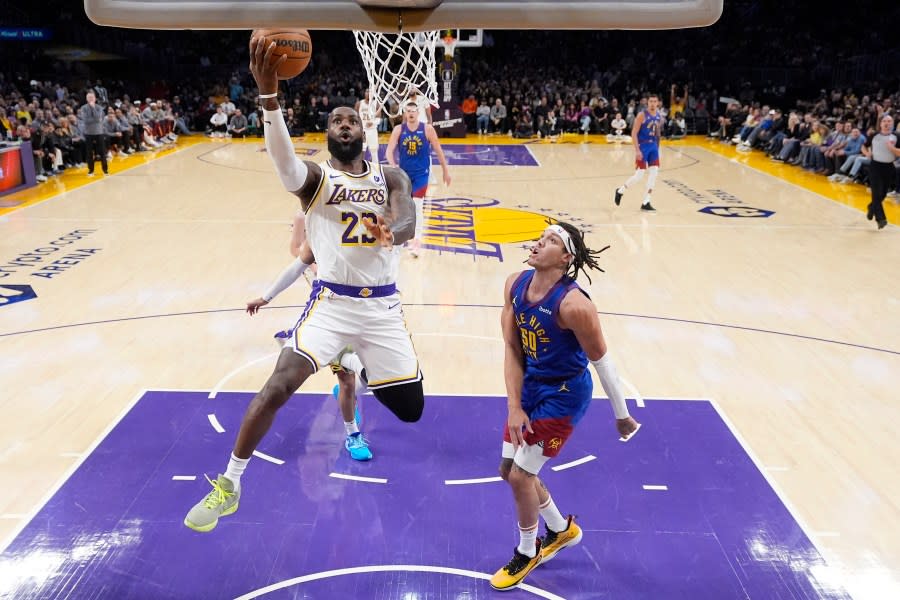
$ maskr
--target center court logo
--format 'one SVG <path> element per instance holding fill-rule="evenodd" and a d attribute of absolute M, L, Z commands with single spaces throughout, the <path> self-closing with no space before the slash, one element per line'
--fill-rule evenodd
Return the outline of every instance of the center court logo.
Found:
<path fill-rule="evenodd" d="M 435 250 L 495 259 L 503 262 L 501 244 L 531 241 L 538 238 L 547 225 L 547 216 L 529 211 L 500 207 L 500 201 L 495 199 L 476 199 L 460 197 L 426 199 L 424 203 L 425 215 L 425 228 L 423 234 L 424 247 Z"/>
<path fill-rule="evenodd" d="M 31 285 L 0 285 L 0 307 L 6 306 L 11 304 L 33 299 L 38 298 Z"/>

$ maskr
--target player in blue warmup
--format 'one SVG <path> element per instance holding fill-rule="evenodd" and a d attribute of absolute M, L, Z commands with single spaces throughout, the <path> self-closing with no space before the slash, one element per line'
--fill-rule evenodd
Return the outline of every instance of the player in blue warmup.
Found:
<path fill-rule="evenodd" d="M 626 441 L 637 432 L 639 425 L 629 414 L 616 370 L 609 356 L 594 304 L 574 280 L 587 268 L 600 270 L 595 257 L 601 252 L 588 249 L 580 232 L 569 223 L 550 224 L 533 248 L 527 262 L 532 269 L 511 275 L 506 281 L 501 322 L 505 344 L 504 373 L 508 399 L 508 420 L 505 427 L 500 472 L 512 489 L 516 504 L 520 541 L 511 561 L 494 574 L 490 582 L 496 590 L 515 588 L 535 566 L 553 558 L 561 549 L 580 543 L 582 532 L 572 516 L 563 517 L 546 487 L 537 475 L 546 462 L 557 455 L 590 405 L 593 386 L 587 365 L 592 363 L 612 404 L 620 439 Z M 543 517 L 546 527 L 544 538 L 537 538 L 539 517 Z"/>
<path fill-rule="evenodd" d="M 635 155 L 636 171 L 624 184 L 615 191 L 615 205 L 619 205 L 624 194 L 627 189 L 641 180 L 647 170 L 649 171 L 644 198 L 640 210 L 654 212 L 655 208 L 651 205 L 651 196 L 659 170 L 659 151 L 660 135 L 663 130 L 663 118 L 659 111 L 659 99 L 656 94 L 652 94 L 648 97 L 647 108 L 639 113 L 635 118 L 632 129 L 632 138 L 635 148 Z"/>

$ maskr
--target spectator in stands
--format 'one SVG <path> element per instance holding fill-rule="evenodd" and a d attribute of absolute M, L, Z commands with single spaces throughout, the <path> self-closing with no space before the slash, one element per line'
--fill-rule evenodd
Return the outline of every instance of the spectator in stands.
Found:
<path fill-rule="evenodd" d="M 487 105 L 487 101 L 482 98 L 476 111 L 476 124 L 477 134 L 482 135 L 488 133 L 491 112 L 492 108 Z"/>
<path fill-rule="evenodd" d="M 228 125 L 228 133 L 234 138 L 242 138 L 247 135 L 248 121 L 240 109 L 236 109 Z"/>
<path fill-rule="evenodd" d="M 227 127 L 228 119 L 222 107 L 218 106 L 215 113 L 211 116 L 210 121 L 209 135 L 212 137 L 224 137 L 227 132 Z"/>
<path fill-rule="evenodd" d="M 475 98 L 475 94 L 469 94 L 462 103 L 461 108 L 466 129 L 469 132 L 475 131 L 476 127 L 476 114 L 478 106 L 478 103 Z"/>
<path fill-rule="evenodd" d="M 491 133 L 504 133 L 507 129 L 507 109 L 504 105 L 501 98 L 497 97 L 490 111 L 491 129 Z"/>

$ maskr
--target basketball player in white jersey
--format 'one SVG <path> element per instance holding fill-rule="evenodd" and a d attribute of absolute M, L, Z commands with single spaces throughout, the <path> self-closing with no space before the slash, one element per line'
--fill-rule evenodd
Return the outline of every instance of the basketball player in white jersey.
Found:
<path fill-rule="evenodd" d="M 373 458 L 367 439 L 361 434 L 357 396 L 367 392 L 367 384 L 360 374 L 365 372 L 360 360 L 349 348 L 331 366 L 333 372 L 337 375 L 339 382 L 332 392 L 338 401 L 343 418 L 346 436 L 344 446 L 353 460 L 366 461 Z M 292 235 L 292 253 L 297 257 L 281 273 L 268 290 L 259 297 L 247 302 L 246 311 L 252 316 L 295 282 L 301 275 L 305 275 L 311 267 L 315 265 L 315 258 L 304 236 L 295 253 L 294 244 L 296 237 Z M 294 329 L 290 328 L 276 333 L 275 338 L 282 347 L 291 341 Z M 306 227 L 302 218 L 298 223 L 295 218 L 295 227 Z"/>
<path fill-rule="evenodd" d="M 413 87 L 407 100 L 402 105 L 405 107 L 410 102 L 414 102 L 418 108 L 418 112 L 419 124 L 432 124 L 432 107 L 430 102 L 426 96 L 416 87 Z"/>
<path fill-rule="evenodd" d="M 369 151 L 369 160 L 373 162 L 379 162 L 379 154 L 378 156 L 379 145 L 377 125 L 381 113 L 381 109 L 377 102 L 371 100 L 371 89 L 366 89 L 364 93 L 364 98 L 358 101 L 356 105 L 356 110 L 362 120 L 364 135 L 364 141 L 363 152 Z"/>
<path fill-rule="evenodd" d="M 377 399 L 405 423 L 420 420 L 424 406 L 421 370 L 404 321 L 396 284 L 399 253 L 394 248 L 413 237 L 416 216 L 408 177 L 398 169 L 362 160 L 362 129 L 359 115 L 350 107 L 335 108 L 328 117 L 327 141 L 331 159 L 318 164 L 300 160 L 295 154 L 277 98 L 277 70 L 287 56 L 272 56 L 276 44 L 261 37 L 250 39 L 250 69 L 256 81 L 262 102 L 266 147 L 284 187 L 299 197 L 306 214 L 307 238 L 319 266 L 319 276 L 289 344 L 281 352 L 274 371 L 246 410 L 225 474 L 210 482 L 214 489 L 190 510 L 184 520 L 186 526 L 201 533 L 213 530 L 219 518 L 237 511 L 241 494 L 241 477 L 251 456 L 273 422 L 276 412 L 318 368 L 338 360 L 348 344 L 355 348 L 365 368 L 361 374 Z"/>

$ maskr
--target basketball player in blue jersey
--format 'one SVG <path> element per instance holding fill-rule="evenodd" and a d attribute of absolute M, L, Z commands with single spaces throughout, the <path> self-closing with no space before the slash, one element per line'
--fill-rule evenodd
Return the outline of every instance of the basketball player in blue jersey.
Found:
<path fill-rule="evenodd" d="M 360 116 L 351 108 L 338 107 L 328 117 L 327 142 L 331 159 L 318 164 L 300 160 L 295 154 L 277 98 L 277 70 L 287 57 L 272 55 L 276 44 L 261 37 L 250 40 L 250 69 L 261 93 L 266 149 L 285 188 L 298 196 L 306 215 L 307 238 L 318 265 L 318 277 L 290 342 L 281 352 L 272 375 L 251 402 L 243 418 L 227 469 L 212 484 L 213 489 L 188 512 L 184 525 L 199 532 L 212 531 L 221 517 L 237 511 L 241 494 L 241 478 L 251 456 L 270 427 L 280 406 L 320 367 L 340 360 L 347 345 L 355 347 L 365 368 L 361 373 L 376 398 L 404 422 L 419 421 L 425 404 L 419 364 L 406 327 L 395 282 L 399 263 L 396 246 L 412 238 L 415 227 L 415 208 L 411 198 L 409 178 L 400 170 L 362 160 L 363 133 Z"/>
<path fill-rule="evenodd" d="M 394 127 L 386 150 L 387 162 L 392 166 L 398 166 L 398 162 L 394 155 L 398 148 L 399 166 L 409 177 L 412 183 L 412 194 L 416 207 L 416 229 L 414 238 L 409 245 L 412 256 L 418 256 L 424 228 L 424 214 L 423 203 L 428 188 L 431 164 L 431 151 L 433 147 L 442 168 L 444 185 L 450 186 L 451 180 L 448 165 L 436 132 L 432 125 L 420 121 L 420 109 L 415 101 L 409 101 L 404 107 L 403 122 Z"/>
<path fill-rule="evenodd" d="M 663 129 L 663 116 L 658 112 L 659 106 L 659 97 L 655 94 L 651 94 L 648 98 L 647 109 L 640 112 L 635 118 L 632 129 L 632 140 L 635 147 L 635 155 L 636 171 L 624 184 L 615 191 L 615 205 L 619 205 L 626 190 L 631 186 L 639 182 L 644 176 L 645 172 L 649 170 L 644 199 L 641 206 L 641 210 L 655 212 L 655 208 L 651 205 L 651 196 L 659 170 L 659 146 L 661 133 Z"/>
<path fill-rule="evenodd" d="M 506 281 L 501 322 L 505 344 L 504 372 L 508 399 L 508 418 L 504 434 L 500 472 L 512 489 L 516 505 L 520 540 L 511 560 L 494 574 L 489 583 L 497 590 L 506 590 L 517 586 L 536 565 L 551 559 L 561 550 L 580 542 L 583 533 L 572 515 L 564 518 L 538 474 L 545 463 L 558 454 L 591 403 L 592 381 L 586 366 L 592 363 L 612 404 L 620 439 L 626 441 L 638 431 L 639 424 L 629 415 L 615 366 L 609 356 L 594 304 L 574 280 L 585 267 L 597 270 L 596 256 L 600 253 L 587 248 L 580 232 L 570 224 L 559 223 L 548 226 L 532 250 L 527 262 L 532 269 L 511 275 Z M 543 517 L 546 527 L 544 538 L 537 538 L 539 517 Z"/>

